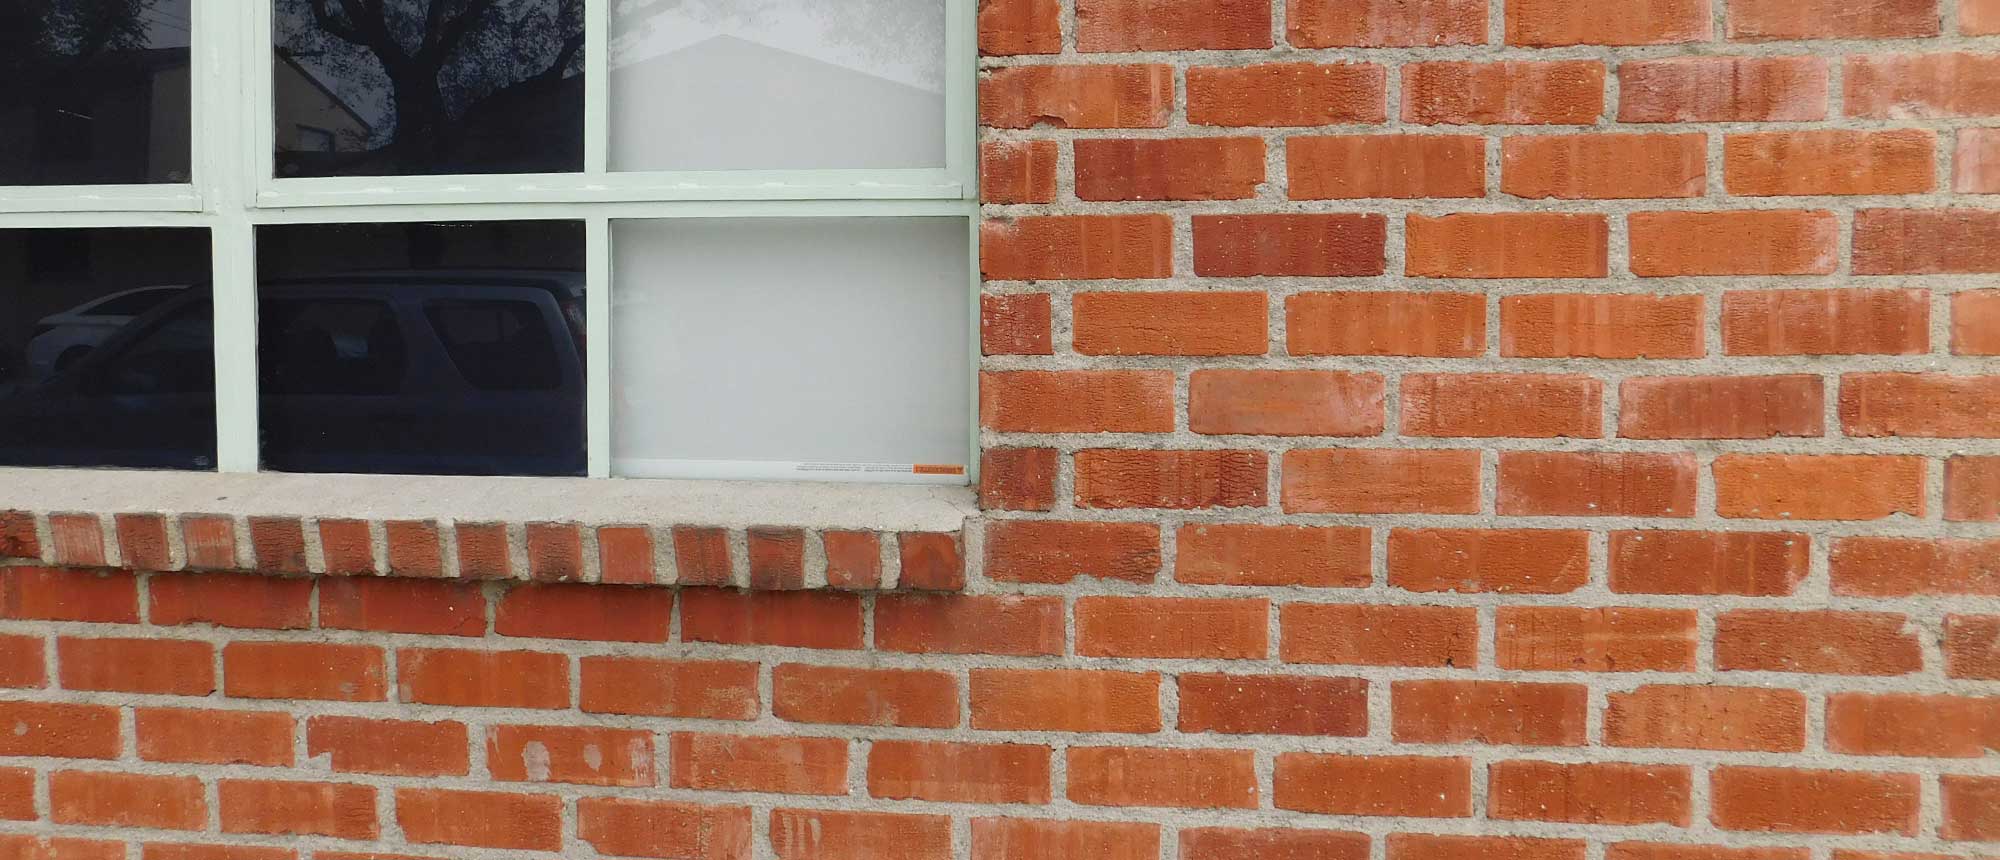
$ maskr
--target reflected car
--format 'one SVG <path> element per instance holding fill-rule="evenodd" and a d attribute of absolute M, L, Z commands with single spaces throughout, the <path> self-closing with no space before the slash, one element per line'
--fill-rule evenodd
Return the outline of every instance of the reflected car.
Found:
<path fill-rule="evenodd" d="M 149 286 L 113 293 L 41 319 L 25 350 L 29 379 L 41 380 L 67 369 L 126 325 L 186 290 L 187 286 Z"/>
<path fill-rule="evenodd" d="M 263 283 L 259 289 L 259 421 L 263 467 L 274 471 L 478 475 L 580 475 L 584 473 L 584 398 L 583 279 L 579 272 L 428 270 L 362 273 Z M 0 458 L 17 465 L 114 465 L 150 468 L 214 469 L 215 397 L 212 302 L 206 286 L 188 290 L 144 315 L 57 377 L 0 403 Z"/>

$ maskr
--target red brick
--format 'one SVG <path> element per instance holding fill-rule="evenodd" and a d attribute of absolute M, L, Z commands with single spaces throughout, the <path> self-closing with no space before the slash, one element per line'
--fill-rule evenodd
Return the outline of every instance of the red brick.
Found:
<path fill-rule="evenodd" d="M 180 518 L 187 569 L 233 570 L 243 566 L 238 561 L 234 521 L 230 518 L 218 515 L 188 515 Z"/>
<path fill-rule="evenodd" d="M 56 640 L 60 685 L 68 689 L 198 696 L 209 695 L 215 688 L 213 646 L 206 642 L 164 639 L 98 639 L 63 636 Z"/>
<path fill-rule="evenodd" d="M 1604 717 L 1604 743 L 1614 747 L 1670 748 L 1736 751 L 1791 752 L 1803 751 L 1806 737 L 1806 702 L 1804 694 L 1795 690 L 1715 686 L 1642 685 L 1629 692 L 1609 692 Z"/>
<path fill-rule="evenodd" d="M 1381 374 L 1311 371 L 1203 369 L 1190 374 L 1190 429 L 1197 433 L 1217 435 L 1240 434 L 1257 435 L 1368 436 L 1383 432 L 1385 386 Z"/>
<path fill-rule="evenodd" d="M 1403 67 L 1402 120 L 1422 125 L 1453 124 L 1464 125 L 1541 124 L 1587 125 L 1596 123 L 1605 110 L 1605 65 L 1595 60 L 1481 62 L 1460 61 L 1412 63 Z"/>
<path fill-rule="evenodd" d="M 350 577 L 321 579 L 319 607 L 320 625 L 325 628 L 475 637 L 486 634 L 486 598 L 478 583 L 396 578 Z"/>
<path fill-rule="evenodd" d="M 585 712 L 749 721 L 757 716 L 760 703 L 756 663 L 732 661 L 676 660 L 613 656 L 587 656 L 580 659 L 579 708 Z"/>
<path fill-rule="evenodd" d="M 9 860 L 124 860 L 128 857 L 126 845 L 122 842 L 46 836 L 0 834 L 0 857 Z"/>
<path fill-rule="evenodd" d="M 384 526 L 389 574 L 402 576 L 433 577 L 442 575 L 442 554 L 440 533 L 435 521 L 385 521 Z"/>
<path fill-rule="evenodd" d="M 1146 279 L 1172 276 L 1172 223 L 1167 215 L 1132 214 L 1128 215 L 1049 215 L 987 220 L 980 225 L 981 272 L 990 280 Z"/>
<path fill-rule="evenodd" d="M 1588 533 L 1577 531 L 1543 530 L 1422 529 L 1396 528 L 1390 532 L 1388 544 L 1388 577 L 1391 586 L 1409 591 L 1440 592 L 1554 594 L 1571 592 L 1583 586 L 1588 579 L 1589 553 Z"/>
<path fill-rule="evenodd" d="M 528 651 L 483 651 L 462 649 L 404 648 L 397 652 L 399 700 L 408 703 L 464 706 L 560 709 L 570 705 L 568 660 L 565 655 Z"/>
<path fill-rule="evenodd" d="M 685 641 L 768 645 L 830 649 L 860 649 L 863 645 L 861 603 L 856 595 L 831 592 L 746 592 L 715 589 L 687 589 L 682 591 L 682 637 Z"/>
<path fill-rule="evenodd" d="M 1952 614 L 1945 617 L 1943 647 L 1946 663 L 1946 676 L 1952 678 L 2000 680 L 2000 615 L 1974 615 Z"/>
<path fill-rule="evenodd" d="M 600 578 L 603 582 L 613 584 L 652 584 L 655 580 L 655 550 L 652 532 L 647 526 L 600 526 L 596 531 L 599 553 Z"/>
<path fill-rule="evenodd" d="M 1258 779 L 1254 771 L 1254 755 L 1250 750 L 1156 749 L 1123 747 L 1071 747 L 1067 752 L 1067 797 L 1074 803 L 1104 806 L 1148 806 L 1153 807 L 1254 809 L 1258 802 Z"/>
<path fill-rule="evenodd" d="M 1723 212 L 1640 212 L 1628 216 L 1632 272 L 1642 277 L 1746 275 L 1795 275 L 1832 274 L 1837 263 L 1838 224 L 1832 212 L 1791 210 L 1748 210 Z"/>
<path fill-rule="evenodd" d="M 1460 818 L 1472 815 L 1471 763 L 1465 758 L 1398 756 L 1352 756 L 1283 751 L 1276 756 L 1274 776 L 1274 805 L 1278 808 L 1325 814 L 1443 818 Z"/>
<path fill-rule="evenodd" d="M 983 0 L 978 4 L 977 35 L 980 53 L 990 56 L 1032 54 L 1055 54 L 1061 51 L 1060 19 L 1062 14 L 1058 0 Z"/>
<path fill-rule="evenodd" d="M 1075 191 L 1078 199 L 1113 201 L 1152 200 L 1224 200 L 1253 198 L 1266 178 L 1264 141 L 1253 137 L 1214 137 L 1177 139 L 1079 139 L 1073 142 L 1075 163 Z M 1155 0 L 1110 0 L 1114 2 L 1159 2 Z"/>
<path fill-rule="evenodd" d="M 0 558 L 19 558 L 38 561 L 42 555 L 34 514 L 22 511 L 0 511 Z"/>
<path fill-rule="evenodd" d="M 1033 520 L 1006 520 L 987 523 L 985 547 L 985 574 L 996 581 L 1063 584 L 1085 576 L 1139 582 L 1153 582 L 1162 564 L 1159 527 L 1149 522 L 1078 522 Z"/>
<path fill-rule="evenodd" d="M 1712 820 L 1716 826 L 1728 830 L 1804 833 L 1864 833 L 1885 832 L 1915 835 L 1919 811 L 1919 787 L 1917 775 L 1757 767 L 1720 766 L 1711 771 Z"/>
<path fill-rule="evenodd" d="M 162 776 L 101 772 L 56 771 L 49 774 L 49 798 L 50 820 L 56 824 L 69 824 L 187 830 L 204 829 L 208 820 L 203 784 L 194 776 Z"/>
<path fill-rule="evenodd" d="M 574 524 L 560 523 L 532 522 L 524 525 L 524 541 L 528 567 L 529 578 L 540 581 L 577 581 L 583 577 L 582 542 L 581 529 Z"/>
<path fill-rule="evenodd" d="M 42 567 L 0 567 L 0 619 L 67 621 L 134 624 L 139 622 L 137 580 L 131 574 Z"/>
<path fill-rule="evenodd" d="M 1593 133 L 1577 135 L 1537 135 L 1509 136 L 1502 139 L 1502 192 L 1527 199 L 1561 198 L 1572 199 L 1686 198 L 1703 196 L 1707 188 L 1706 162 L 1707 140 L 1706 134 L 1617 134 Z"/>
<path fill-rule="evenodd" d="M 805 537 L 803 529 L 787 528 L 754 527 L 746 530 L 749 588 L 763 590 L 799 589 L 804 587 L 804 549 Z M 659 627 L 660 641 L 664 641 L 667 630 L 663 622 Z M 670 611 L 662 614 L 660 620 L 664 622 L 670 615 Z"/>
<path fill-rule="evenodd" d="M 1620 381 L 1620 437 L 1642 439 L 1763 439 L 1782 436 L 1813 437 L 1824 436 L 1824 381 L 1816 374 L 1754 377 L 1634 377 Z"/>
<path fill-rule="evenodd" d="M 1706 354 L 1704 297 L 1695 295 L 1553 294 L 1502 297 L 1501 355 L 1509 357 L 1544 358 L 1699 358 Z"/>
<path fill-rule="evenodd" d="M 1918 194 L 1935 189 L 1936 132 L 1918 129 L 1901 129 L 1875 132 L 1836 130 L 1734 134 L 1724 136 L 1724 171 L 1728 193 L 1735 196 L 1860 195 Z"/>
<path fill-rule="evenodd" d="M 222 832 L 285 835 L 321 835 L 344 839 L 371 840 L 380 836 L 376 813 L 376 789 L 367 786 L 316 782 L 223 779 L 216 781 Z"/>
<path fill-rule="evenodd" d="M 1881 119 L 1911 119 L 1991 116 L 2000 114 L 2000 58 L 1984 52 L 1849 55 L 1843 75 L 1846 116 Z"/>
<path fill-rule="evenodd" d="M 1986 438 L 2000 436 L 2000 376 L 1955 376 L 1931 373 L 1855 373 L 1841 377 L 1839 411 L 1845 434 L 1857 437 L 1894 436 L 1948 438 Z"/>
<path fill-rule="evenodd" d="M 1468 198 L 1485 196 L 1484 138 L 1467 135 L 1384 135 L 1300 136 L 1286 140 L 1287 186 L 1290 199 L 1435 198 Z"/>
<path fill-rule="evenodd" d="M 1926 513 L 1926 460 L 1912 456 L 1840 455 L 1725 454 L 1715 459 L 1716 511 L 1723 517 L 1765 519 L 1817 520 L 1874 520 L 1902 514 L 1920 517 Z"/>
<path fill-rule="evenodd" d="M 1496 662 L 1501 669 L 1535 671 L 1627 672 L 1638 671 L 1694 672 L 1698 642 L 1696 613 L 1692 610 L 1619 607 L 1600 608 L 1504 606 L 1496 610 Z"/>
<path fill-rule="evenodd" d="M 1260 659 L 1268 653 L 1269 602 L 1262 599 L 1214 599 L 1089 596 L 1078 598 L 1075 605 L 1076 649 L 1081 656 L 1231 659 Z"/>
<path fill-rule="evenodd" d="M 1171 371 L 1137 370 L 1074 370 L 981 372 L 979 392 L 981 427 L 1000 432 L 1056 433 L 1079 432 L 1169 433 L 1175 426 L 1174 375 Z"/>
<path fill-rule="evenodd" d="M 501 636 L 661 643 L 667 641 L 672 611 L 672 591 L 654 588 L 623 588 L 594 584 L 530 584 L 512 587 L 498 602 L 494 630 Z"/>
<path fill-rule="evenodd" d="M 1782 596 L 1791 595 L 1809 571 L 1810 539 L 1804 534 L 1780 532 L 1714 532 L 1646 530 L 1613 532 L 1610 537 L 1609 588 L 1616 593 L 1712 595 Z"/>
<path fill-rule="evenodd" d="M 1346 355 L 1474 357 L 1486 351 L 1486 306 L 1484 296 L 1476 293 L 1346 292 L 1303 292 L 1286 297 L 1288 352 L 1293 355 Z"/>
<path fill-rule="evenodd" d="M 1961 0 L 1959 7 L 1959 31 L 1965 35 L 1993 35 L 2000 34 L 2000 0 Z"/>
<path fill-rule="evenodd" d="M 1050 295 L 1045 293 L 1022 294 L 986 294 L 981 296 L 981 321 L 982 355 L 1048 355 L 1053 353 L 1051 327 L 1052 306 Z"/>
<path fill-rule="evenodd" d="M 1922 660 L 1917 637 L 1904 614 L 1880 612 L 1800 611 L 1742 609 L 1723 612 L 1716 617 L 1715 668 L 1724 671 L 1764 671 L 1854 675 L 1902 675 L 1922 670 Z"/>
<path fill-rule="evenodd" d="M 1583 860 L 1587 848 L 1582 840 L 1576 840 L 1491 836 L 1444 836 L 1409 833 L 1391 833 L 1386 840 L 1387 860 Z"/>
<path fill-rule="evenodd" d="M 1419 680 L 1391 683 L 1392 735 L 1398 743 L 1456 743 L 1469 742 L 1531 746 L 1583 746 L 1589 693 L 1581 684 L 1551 684 L 1486 681 Z"/>
<path fill-rule="evenodd" d="M 1361 737 L 1368 732 L 1368 683 L 1365 679 L 1298 676 L 1189 673 L 1178 676 L 1179 709 L 1178 730 L 1184 733 L 1205 733 Z"/>
<path fill-rule="evenodd" d="M 52 543 L 52 553 L 55 563 L 80 567 L 102 567 L 107 565 L 106 545 L 101 520 L 96 514 L 50 514 L 48 519 Z"/>
<path fill-rule="evenodd" d="M 744 860 L 752 855 L 752 812 L 748 807 L 695 805 L 688 803 L 608 797 L 583 797 L 577 802 L 578 838 L 594 846 L 601 855 L 710 860 Z"/>
<path fill-rule="evenodd" d="M 751 791 L 819 795 L 846 795 L 848 741 L 836 738 L 784 737 L 756 737 L 678 732 L 672 735 L 669 759 L 672 785 L 677 788 L 720 791 Z"/>
<path fill-rule="evenodd" d="M 553 795 L 414 788 L 402 788 L 395 791 L 396 819 L 408 842 L 439 843 L 488 848 L 557 851 L 562 845 L 561 799 Z M 584 830 L 584 839 L 589 840 L 589 830 Z"/>
<path fill-rule="evenodd" d="M 1480 214 L 1456 214 L 1436 217 L 1412 214 L 1406 219 L 1407 247 L 1406 274 L 1412 277 L 1489 279 L 1498 278 L 1602 278 L 1608 273 L 1608 222 L 1603 215 L 1573 213 L 1511 212 Z"/>
<path fill-rule="evenodd" d="M 1190 584 L 1335 587 L 1360 588 L 1372 583 L 1370 534 L 1366 528 L 1213 523 L 1184 525 L 1178 528 L 1175 580 Z"/>
<path fill-rule="evenodd" d="M 1595 377 L 1576 375 L 1411 373 L 1403 376 L 1401 433 L 1406 436 L 1431 437 L 1602 438 L 1603 382 Z"/>
<path fill-rule="evenodd" d="M 268 642 L 232 641 L 222 648 L 225 695 L 241 698 L 289 699 L 293 698 L 350 701 L 384 701 L 387 695 L 383 649 L 372 646 L 308 642 Z"/>
<path fill-rule="evenodd" d="M 971 860 L 1151 860 L 1160 854 L 1159 825 L 1145 823 L 1047 820 L 1016 818 L 973 818 L 971 822 Z"/>
<path fill-rule="evenodd" d="M 823 550 L 825 554 L 827 583 L 830 588 L 856 590 L 873 590 L 882 585 L 882 551 L 880 534 L 872 531 L 825 530 L 821 533 Z M 996 466 L 996 461 L 1006 460 L 1008 455 L 998 451 L 1047 451 L 1049 462 L 1048 493 L 1053 494 L 1054 449 L 989 449 L 981 453 L 986 459 L 981 471 L 982 505 L 991 508 L 999 502 L 998 495 L 1005 492 L 1029 492 L 1021 488 L 993 489 L 994 485 L 1009 481 L 1029 480 L 1019 475 L 1010 477 L 1004 474 L 1005 466 Z"/>
<path fill-rule="evenodd" d="M 1349 277 L 1381 275 L 1386 268 L 1387 217 L 1373 213 L 1289 213 L 1283 214 L 1191 215 L 1195 274 L 1207 277 L 1298 276 L 1309 277 Z"/>
<path fill-rule="evenodd" d="M 469 768 L 469 741 L 465 724 L 455 721 L 424 722 L 327 715 L 310 717 L 306 725 L 307 756 L 317 759 L 323 757 L 334 772 L 430 777 L 467 775 Z"/>
<path fill-rule="evenodd" d="M 312 579 L 217 573 L 159 574 L 148 579 L 148 618 L 151 624 L 165 626 L 201 623 L 237 628 L 300 629 L 312 626 L 311 602 L 314 583 Z"/>
<path fill-rule="evenodd" d="M 972 669 L 970 675 L 972 728 L 987 730 L 1153 733 L 1162 726 L 1158 697 L 1160 678 L 1158 674 L 1071 669 Z"/>
<path fill-rule="evenodd" d="M 1951 190 L 1961 193 L 1985 194 L 2000 193 L 2000 129 L 1960 129 L 1956 136 L 1953 160 L 1954 177 Z"/>
<path fill-rule="evenodd" d="M 1076 0 L 1077 48 L 1083 52 L 1112 52 L 1251 49 L 1272 47 L 1272 5 L 1266 0 Z"/>
<path fill-rule="evenodd" d="M 2000 596 L 2000 539 L 1862 537 L 1836 538 L 1830 561 L 1833 594 L 1875 597 L 1900 597 L 1928 595 Z"/>
<path fill-rule="evenodd" d="M 900 586 L 906 589 L 940 591 L 959 591 L 965 588 L 965 560 L 960 535 L 955 532 L 900 532 L 898 538 L 900 573 Z"/>
<path fill-rule="evenodd" d="M 122 567 L 143 571 L 163 571 L 175 569 L 169 548 L 165 517 L 157 514 L 118 514 L 113 518 Z"/>
<path fill-rule="evenodd" d="M 1961 355 L 2000 355 L 2000 290 L 1981 290 L 1957 293 L 1952 296 L 1951 313 L 1951 348 L 1953 353 Z"/>
<path fill-rule="evenodd" d="M 1626 764 L 1612 762 L 1571 764 L 1522 760 L 1494 762 L 1489 768 L 1489 817 L 1498 820 L 1527 820 L 1619 825 L 1664 824 L 1687 827 L 1691 819 L 1691 772 L 1687 766 Z"/>
<path fill-rule="evenodd" d="M 1906 274 L 1979 274 L 2000 272 L 2000 211 L 1963 209 L 1904 210 L 1864 209 L 1855 214 L 1854 228 L 1853 273 L 1860 275 Z"/>
<path fill-rule="evenodd" d="M 1479 509 L 1480 477 L 1480 452 L 1470 450 L 1291 449 L 1285 452 L 1282 467 L 1282 505 L 1287 513 L 1477 513 Z"/>
<path fill-rule="evenodd" d="M 1516 0 L 1506 6 L 1505 41 L 1508 45 L 1543 47 L 1570 45 L 1653 45 L 1705 41 L 1713 37 L 1709 0 Z"/>
<path fill-rule="evenodd" d="M 316 522 L 322 548 L 325 573 L 333 575 L 372 575 L 378 573 L 374 555 L 374 542 L 369 521 L 353 519 L 322 519 Z"/>
<path fill-rule="evenodd" d="M 1678 122 L 1798 122 L 1824 120 L 1827 116 L 1829 72 L 1826 59 L 1814 56 L 1764 57 L 1734 57 L 1712 56 L 1625 60 L 1619 64 L 1619 121 L 1631 123 Z"/>
<path fill-rule="evenodd" d="M 1261 355 L 1269 351 L 1267 297 L 1264 292 L 1139 292 L 1111 291 L 1078 293 L 1072 298 L 1073 348 L 1083 355 Z"/>
<path fill-rule="evenodd" d="M 734 566 L 729 547 L 729 536 L 727 528 L 677 526 L 672 529 L 672 540 L 678 584 L 686 586 L 728 586 L 734 581 Z"/>
<path fill-rule="evenodd" d="M 243 845 L 210 845 L 148 842 L 143 844 L 142 860 L 297 860 L 299 855 L 293 849 Z M 315 852 L 315 860 L 340 860 L 337 854 L 326 852 Z M 373 860 L 394 860 L 394 858 L 384 855 Z"/>
<path fill-rule="evenodd" d="M 942 671 L 829 667 L 784 662 L 772 669 L 773 715 L 791 722 L 936 728 L 953 728 L 959 725 L 960 703 L 955 676 Z"/>
<path fill-rule="evenodd" d="M 1961 522 L 1987 522 L 2000 521 L 2000 457 L 1959 455 L 1946 460 L 1945 481 L 1945 520 Z"/>
<path fill-rule="evenodd" d="M 112 706 L 18 701 L 0 701 L 0 725 L 10 726 L 11 731 L 0 732 L 0 756 L 46 756 L 66 758 L 111 759 L 118 757 L 122 746 L 119 709 Z"/>
<path fill-rule="evenodd" d="M 21 821 L 35 821 L 40 817 L 36 808 L 36 772 L 27 768 L 0 767 L 0 820 Z M 7 856 L 5 843 L 0 843 L 0 856 Z"/>
<path fill-rule="evenodd" d="M 1281 631 L 1280 658 L 1289 663 L 1470 668 L 1477 664 L 1478 617 L 1474 607 L 1366 605 L 1335 605 L 1288 603 L 1280 607 Z"/>
<path fill-rule="evenodd" d="M 1969 775 L 1947 774 L 1940 777 L 1943 822 L 1938 833 L 1943 839 L 1993 841 L 2000 838 L 2000 778 Z"/>
<path fill-rule="evenodd" d="M 1487 3 L 1483 0 L 1287 0 L 1287 40 L 1293 47 L 1310 48 L 1349 47 L 1430 47 L 1485 44 L 1487 40 Z"/>
<path fill-rule="evenodd" d="M 1051 752 L 1047 746 L 1024 744 L 976 744 L 926 741 L 884 740 L 871 743 L 867 766 L 867 780 L 870 797 L 968 803 L 1048 803 L 1051 797 Z"/>
<path fill-rule="evenodd" d="M 1930 292 L 1925 290 L 1865 289 L 1731 291 L 1723 296 L 1722 329 L 1725 354 L 1733 355 L 1921 354 L 1929 350 Z"/>
<path fill-rule="evenodd" d="M 0 688 L 39 688 L 46 685 L 45 656 L 44 640 L 39 636 L 17 635 L 0 635 Z"/>
<path fill-rule="evenodd" d="M 512 564 L 507 524 L 500 523 L 456 522 L 453 529 L 455 535 L 459 578 L 468 580 L 483 579 L 508 579 L 517 576 Z"/>
<path fill-rule="evenodd" d="M 1187 121 L 1196 125 L 1269 127 L 1310 126 L 1355 123 L 1379 123 L 1386 119 L 1386 70 L 1380 65 L 1365 63 L 1316 64 L 1294 63 L 1228 67 L 1194 66 L 1187 70 Z"/>
<path fill-rule="evenodd" d="M 1060 654 L 1064 644 L 1063 608 L 1059 598 L 1016 595 L 986 595 L 974 596 L 912 594 L 878 596 L 875 605 L 875 647 L 881 650 L 914 653 L 979 653 L 1023 656 Z"/>
<path fill-rule="evenodd" d="M 1737 0 L 1729 5 L 1727 37 L 1734 40 L 1863 39 L 1906 38 L 1936 36 L 1940 33 L 1938 0 L 1868 0 L 1864 3 L 1845 0 Z"/>
<path fill-rule="evenodd" d="M 1500 452 L 1498 510 L 1501 515 L 1691 517 L 1695 514 L 1696 464 L 1692 454 L 1587 452 Z"/>
<path fill-rule="evenodd" d="M 1260 860 L 1368 860 L 1370 841 L 1368 834 L 1345 831 L 1314 829 L 1244 829 L 1221 827 L 1183 828 L 1179 833 L 1182 860 L 1240 860 L 1245 857 Z"/>
<path fill-rule="evenodd" d="M 292 517 L 274 517 L 252 516 L 248 521 L 252 544 L 255 567 L 259 572 L 299 574 L 308 573 L 302 520 Z"/>
<path fill-rule="evenodd" d="M 984 74 L 978 84 L 980 125 L 995 128 L 1029 128 L 1042 125 L 1058 128 L 1158 128 L 1167 125 L 1174 99 L 1174 75 L 1171 65 L 1032 65 L 994 69 Z"/>
<path fill-rule="evenodd" d="M 655 758 L 651 731 L 590 726 L 541 726 L 501 725 L 487 727 L 485 744 L 487 768 L 495 781 L 524 781 L 636 787 L 655 785 Z"/>
<path fill-rule="evenodd" d="M 993 141 L 982 143 L 980 151 L 980 189 L 983 202 L 997 204 L 1054 202 L 1056 194 L 1058 146 L 1054 140 L 1033 140 L 1029 141 Z M 1007 5 L 1029 5 L 1021 0 L 990 1 L 982 4 L 982 19 L 988 8 Z"/>
<path fill-rule="evenodd" d="M 1089 449 L 1078 452 L 1074 457 L 1076 505 L 1082 508 L 1160 508 L 1189 509 L 1223 507 L 1261 507 L 1267 503 L 1268 463 L 1266 452 L 1245 450 L 1167 450 Z"/>
<path fill-rule="evenodd" d="M 886 856 L 912 860 L 950 860 L 952 854 L 952 820 L 945 816 L 793 809 L 773 809 L 770 818 L 771 845 L 778 860 L 872 860 Z"/>
<path fill-rule="evenodd" d="M 1828 697 L 1826 717 L 1827 745 L 1831 751 L 1850 754 L 1974 758 L 1983 757 L 1989 749 L 2000 749 L 2000 698 L 1901 694 L 1834 693 Z"/>

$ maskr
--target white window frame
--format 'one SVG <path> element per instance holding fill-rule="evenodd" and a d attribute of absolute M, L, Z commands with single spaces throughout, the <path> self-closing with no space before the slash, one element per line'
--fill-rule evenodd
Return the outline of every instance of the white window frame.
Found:
<path fill-rule="evenodd" d="M 587 475 L 611 477 L 612 333 L 611 221 L 627 219 L 777 217 L 953 217 L 965 220 L 968 253 L 966 330 L 969 357 L 964 408 L 970 417 L 964 475 L 887 475 L 879 473 L 795 473 L 779 464 L 717 463 L 701 469 L 701 478 L 768 479 L 797 475 L 815 480 L 961 484 L 977 480 L 978 267 L 976 108 L 976 0 L 946 0 L 944 167 L 909 169 L 620 172 L 608 171 L 610 0 L 585 0 L 584 170 L 575 174 L 276 178 L 272 0 L 191 0 L 192 183 L 121 186 L 0 186 L 0 228 L 199 227 L 211 230 L 214 296 L 218 470 L 237 474 L 260 471 L 256 345 L 256 226 L 274 224 L 508 220 L 574 220 L 585 224 Z"/>

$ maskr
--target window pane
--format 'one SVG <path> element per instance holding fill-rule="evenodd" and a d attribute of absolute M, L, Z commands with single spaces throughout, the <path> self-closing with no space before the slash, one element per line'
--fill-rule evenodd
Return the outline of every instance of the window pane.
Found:
<path fill-rule="evenodd" d="M 493 475 L 581 475 L 584 471 L 584 231 L 578 222 L 484 222 L 465 224 L 292 225 L 259 227 L 259 362 L 262 457 L 266 468 L 278 471 Z"/>
<path fill-rule="evenodd" d="M 584 95 L 582 82 L 583 0 L 274 0 L 275 41 L 274 81 L 277 170 L 280 177 L 576 172 L 582 169 Z"/>
<path fill-rule="evenodd" d="M 904 465 L 964 466 L 969 448 L 969 273 L 966 223 L 958 218 L 851 218 L 843 219 L 683 219 L 615 222 L 613 466 L 625 474 L 697 474 L 662 461 L 709 460 Z"/>
<path fill-rule="evenodd" d="M 209 289 L 209 236 L 200 229 L 54 229 L 46 230 L 0 230 L 0 465 L 213 469 L 216 455 L 213 328 Z"/>
<path fill-rule="evenodd" d="M 818 0 L 632 0 L 614 4 L 611 21 L 610 166 L 615 170 L 695 170 L 941 167 L 944 163 L 944 79 L 945 13 L 943 0 L 854 0 L 833 4 Z"/>
<path fill-rule="evenodd" d="M 187 183 L 190 179 L 190 0 L 6 0 L 0 3 L 0 87 L 0 185 Z"/>

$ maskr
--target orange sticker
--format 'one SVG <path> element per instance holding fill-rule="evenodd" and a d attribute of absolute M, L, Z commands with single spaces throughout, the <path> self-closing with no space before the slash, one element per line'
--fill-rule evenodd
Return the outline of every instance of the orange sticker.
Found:
<path fill-rule="evenodd" d="M 966 467 L 959 465 L 949 465 L 917 464 L 912 467 L 912 474 L 945 475 L 963 475 Z"/>

